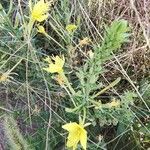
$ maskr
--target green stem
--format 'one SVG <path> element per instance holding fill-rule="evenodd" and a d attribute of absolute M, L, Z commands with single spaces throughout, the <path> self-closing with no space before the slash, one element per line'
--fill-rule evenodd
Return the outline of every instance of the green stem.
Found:
<path fill-rule="evenodd" d="M 64 88 L 70 97 L 72 102 L 75 108 L 76 107 L 77 107 L 76 103 L 74 101 L 72 96 L 68 90 L 65 85 L 61 86 Z"/>
<path fill-rule="evenodd" d="M 35 21 L 30 17 L 30 20 L 27 26 L 27 35 L 29 41 L 30 38 L 32 29 Z"/>
<path fill-rule="evenodd" d="M 80 109 L 83 105 L 81 103 L 81 105 L 74 107 L 76 108 L 70 109 L 72 108 L 68 108 L 64 109 L 67 111 L 66 112 L 72 113 Z"/>
<path fill-rule="evenodd" d="M 12 10 L 13 4 L 13 0 L 10 0 L 9 9 L 7 13 L 7 16 L 9 16 Z"/>
<path fill-rule="evenodd" d="M 84 106 L 83 111 L 83 126 L 85 124 L 86 116 L 86 108 Z"/>
<path fill-rule="evenodd" d="M 120 82 L 121 78 L 120 77 L 118 78 L 114 81 L 111 83 L 106 87 L 99 92 L 93 96 L 92 95 L 92 99 L 93 99 L 102 94 L 103 93 L 116 85 Z"/>
<path fill-rule="evenodd" d="M 67 78 L 64 73 L 65 72 L 60 72 L 62 73 L 59 73 L 62 78 L 64 79 L 65 83 L 69 89 L 73 96 L 74 95 L 75 95 L 76 92 L 75 92 Z"/>
<path fill-rule="evenodd" d="M 90 102 L 97 106 L 100 106 L 101 104 L 101 103 L 93 100 L 89 100 Z"/>

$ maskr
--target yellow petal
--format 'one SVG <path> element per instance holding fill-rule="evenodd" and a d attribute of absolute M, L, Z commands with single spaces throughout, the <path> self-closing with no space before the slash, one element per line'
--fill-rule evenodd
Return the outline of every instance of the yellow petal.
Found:
<path fill-rule="evenodd" d="M 59 71 L 58 67 L 57 69 L 56 66 L 53 64 L 49 64 L 49 67 L 45 68 L 43 68 L 44 70 L 51 73 L 55 73 Z"/>
<path fill-rule="evenodd" d="M 83 128 L 80 134 L 80 142 L 84 150 L 86 150 L 87 142 L 87 131 L 84 129 Z"/>
<path fill-rule="evenodd" d="M 71 147 L 75 150 L 79 141 L 80 141 L 81 144 L 84 150 L 86 150 L 87 140 L 87 132 L 82 125 L 78 124 L 74 122 L 73 123 L 69 123 L 62 126 L 62 128 L 68 131 L 69 131 L 68 139 L 67 143 L 67 147 Z"/>
<path fill-rule="evenodd" d="M 52 73 L 60 72 L 60 68 L 54 64 L 49 64 L 49 72 Z"/>
<path fill-rule="evenodd" d="M 49 3 L 45 3 L 44 0 L 41 0 L 35 4 L 31 13 L 32 19 L 35 20 L 39 21 L 40 22 L 45 21 L 43 20 L 47 19 L 48 15 L 49 5 Z"/>
<path fill-rule="evenodd" d="M 58 56 L 54 57 L 51 57 L 51 59 L 48 57 L 44 60 L 46 61 L 49 63 L 49 67 L 45 70 L 51 73 L 62 73 L 63 71 L 63 66 L 65 62 L 64 58 L 65 57 L 61 58 Z M 51 60 L 52 59 L 54 60 L 54 64 Z"/>
<path fill-rule="evenodd" d="M 63 56 L 63 58 L 61 58 L 58 56 L 54 57 L 56 58 L 52 58 L 55 60 L 55 64 L 61 67 L 62 68 L 64 64 L 65 61 Z"/>
<path fill-rule="evenodd" d="M 52 62 L 49 56 L 45 58 L 44 61 L 48 62 L 49 64 L 52 63 Z"/>
<path fill-rule="evenodd" d="M 48 18 L 48 14 L 44 15 L 40 15 L 42 16 L 36 18 L 37 21 L 41 22 L 47 19 Z"/>
<path fill-rule="evenodd" d="M 71 148 L 70 147 L 76 148 L 78 143 L 80 139 L 80 133 L 75 131 L 74 132 L 70 132 L 68 138 L 67 143 L 67 147 Z"/>
<path fill-rule="evenodd" d="M 69 131 L 69 133 L 67 143 L 67 147 L 70 147 L 71 149 L 71 147 L 75 150 L 80 139 L 80 127 L 77 123 L 73 122 L 74 123 L 69 123 L 62 126 L 62 128 L 68 131 Z"/>
<path fill-rule="evenodd" d="M 74 145 L 72 150 L 76 150 L 77 146 L 76 144 L 75 147 Z"/>
<path fill-rule="evenodd" d="M 71 132 L 75 131 L 78 127 L 79 125 L 77 123 L 73 122 L 74 123 L 68 123 L 62 126 L 62 128 L 70 132 Z"/>
<path fill-rule="evenodd" d="M 41 0 L 35 4 L 33 8 L 33 12 L 38 13 L 44 13 L 45 12 L 46 13 L 47 12 L 49 8 L 49 4 L 44 2 L 44 0 Z"/>

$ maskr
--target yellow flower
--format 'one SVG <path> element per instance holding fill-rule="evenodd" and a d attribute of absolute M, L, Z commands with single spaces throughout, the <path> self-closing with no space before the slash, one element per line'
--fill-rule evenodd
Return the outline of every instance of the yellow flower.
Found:
<path fill-rule="evenodd" d="M 46 34 L 46 32 L 43 26 L 39 25 L 37 28 L 39 29 L 37 30 L 39 33 Z"/>
<path fill-rule="evenodd" d="M 120 105 L 120 101 L 118 100 L 113 99 L 112 102 L 108 103 L 108 105 L 110 108 L 115 107 L 121 106 Z"/>
<path fill-rule="evenodd" d="M 46 18 L 47 20 L 49 8 L 49 4 L 47 1 L 45 4 L 44 0 L 40 0 L 40 1 L 36 3 L 31 11 L 31 16 L 34 21 L 38 21 L 41 22 L 45 20 Z"/>
<path fill-rule="evenodd" d="M 80 141 L 81 144 L 84 150 L 86 150 L 87 142 L 87 131 L 85 130 L 83 125 L 78 124 L 74 122 L 72 123 L 68 123 L 62 126 L 62 128 L 68 131 L 69 133 L 67 143 L 67 147 L 69 148 L 73 148 L 73 150 L 75 150 L 77 147 L 78 142 Z"/>
<path fill-rule="evenodd" d="M 66 30 L 70 33 L 74 32 L 77 28 L 78 27 L 74 24 L 70 24 L 66 26 Z"/>
<path fill-rule="evenodd" d="M 60 58 L 62 57 L 57 56 L 55 57 L 51 57 L 53 58 L 48 57 L 44 60 L 47 61 L 49 63 L 49 67 L 45 68 L 42 68 L 48 72 L 53 73 L 62 73 L 63 72 L 63 68 L 65 61 L 64 57 Z M 54 63 L 52 61 L 53 59 Z"/>

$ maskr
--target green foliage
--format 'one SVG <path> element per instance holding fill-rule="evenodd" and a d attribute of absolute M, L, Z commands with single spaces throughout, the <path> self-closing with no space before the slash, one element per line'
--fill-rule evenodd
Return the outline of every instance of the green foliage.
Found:
<path fill-rule="evenodd" d="M 84 80 L 89 81 L 84 84 L 87 84 L 89 91 L 90 89 L 90 87 L 96 89 L 101 88 L 99 87 L 100 86 L 96 87 L 96 83 L 98 79 L 100 74 L 102 74 L 104 70 L 102 66 L 105 61 L 112 57 L 112 52 L 118 50 L 116 49 L 120 48 L 123 43 L 127 41 L 128 37 L 128 32 L 127 34 L 128 28 L 127 21 L 123 20 L 118 20 L 120 21 L 114 21 L 110 27 L 107 27 L 107 31 L 105 34 L 104 39 L 101 45 L 95 46 L 94 51 L 94 55 L 93 59 L 90 60 L 84 65 L 83 69 L 78 72 L 80 73 L 76 75 L 80 78 L 81 84 L 82 85 L 84 81 Z"/>
<path fill-rule="evenodd" d="M 105 125 L 112 125 L 116 126 L 119 123 L 124 125 L 124 127 L 130 126 L 128 125 L 133 123 L 131 122 L 134 120 L 135 116 L 132 111 L 131 106 L 134 105 L 133 102 L 133 98 L 137 97 L 135 93 L 129 92 L 127 92 L 122 95 L 120 101 L 119 99 L 120 105 L 119 107 L 114 107 L 110 108 L 108 104 L 109 103 L 104 104 L 100 103 L 99 107 L 95 107 L 94 112 L 94 114 L 90 114 L 89 118 L 93 118 L 93 120 L 94 121 L 95 120 L 94 118 L 97 118 L 99 120 L 99 124 L 102 128 Z M 95 123 L 93 122 L 94 123 L 92 124 L 97 124 Z"/>
<path fill-rule="evenodd" d="M 119 49 L 122 45 L 122 44 L 128 41 L 129 34 L 127 32 L 129 31 L 128 22 L 125 20 L 119 20 L 112 22 L 112 23 L 110 27 L 106 27 L 106 31 L 104 36 L 104 40 L 102 42 L 99 46 L 95 48 L 95 55 L 96 55 L 95 57 L 96 61 L 100 61 L 104 62 L 109 59 L 111 58 L 112 54 L 112 52 L 116 52 L 118 48 Z"/>
<path fill-rule="evenodd" d="M 135 121 L 137 118 L 142 120 L 148 113 L 135 92 L 132 92 L 132 87 L 127 87 L 125 91 L 123 89 L 125 85 L 121 85 L 122 78 L 118 75 L 111 78 L 106 82 L 102 77 L 106 71 L 105 64 L 113 59 L 113 55 L 119 53 L 123 44 L 128 42 L 129 38 L 129 33 L 128 21 L 124 20 L 114 20 L 110 25 L 103 28 L 99 31 L 93 33 L 94 29 L 100 29 L 99 25 L 95 28 L 93 21 L 89 13 L 86 9 L 86 5 L 79 1 L 74 1 L 75 5 L 72 5 L 72 1 L 66 0 L 62 1 L 58 0 L 50 12 L 48 21 L 37 23 L 36 21 L 32 29 L 31 37 L 28 39 L 26 35 L 27 26 L 29 19 L 29 8 L 17 7 L 19 9 L 14 14 L 14 10 L 6 6 L 5 10 L 0 4 L 0 75 L 10 70 L 13 77 L 9 84 L 1 84 L 1 89 L 9 93 L 13 93 L 14 97 L 8 96 L 11 107 L 14 108 L 17 118 L 23 118 L 24 122 L 22 123 L 24 127 L 32 125 L 31 129 L 26 136 L 28 144 L 24 139 L 15 122 L 12 116 L 5 116 L 5 132 L 8 138 L 9 148 L 13 150 L 28 150 L 32 149 L 30 145 L 38 150 L 46 149 L 46 142 L 48 147 L 47 150 L 52 149 L 63 149 L 65 144 L 64 135 L 61 126 L 67 122 L 78 122 L 78 118 L 84 118 L 86 123 L 92 123 L 87 129 L 89 139 L 88 149 L 107 149 L 107 140 L 111 144 L 111 140 L 115 142 L 114 149 L 121 149 L 116 146 L 120 142 L 126 140 L 128 145 L 128 138 L 132 136 L 126 135 L 126 131 L 135 127 L 135 131 L 133 132 L 133 136 L 140 132 L 146 133 L 149 129 L 149 125 L 143 125 L 137 129 Z M 43 60 L 46 56 L 50 56 L 63 53 L 65 57 L 65 64 L 64 71 L 68 79 L 66 84 L 60 86 L 56 81 L 56 74 L 45 73 L 43 69 L 45 64 Z M 149 99 L 149 82 L 144 82 L 144 85 L 140 86 L 140 94 L 147 103 Z M 43 25 L 49 37 L 38 33 L 36 28 L 38 24 Z M 92 42 L 81 46 L 80 41 L 85 37 L 89 38 Z M 70 34 L 66 28 L 70 23 L 77 29 Z M 97 37 L 97 32 L 104 33 L 102 40 Z M 92 58 L 87 55 L 90 49 L 94 54 Z M 111 106 L 112 101 L 117 101 L 117 106 Z M 113 133 L 106 132 L 112 129 L 109 127 L 113 127 Z M 121 92 L 118 86 L 119 83 L 122 87 Z M 70 59 L 74 64 L 70 64 Z M 107 70 L 108 75 L 111 71 Z M 1 4 L 4 6 L 6 2 Z M 120 140 L 120 136 L 124 137 Z M 104 21 L 100 26 L 103 26 Z M 148 136 L 146 135 L 145 141 Z"/>
<path fill-rule="evenodd" d="M 103 94 L 108 90 L 113 87 L 119 84 L 120 78 L 117 79 L 111 83 L 107 86 L 104 86 L 102 82 L 99 81 L 101 76 L 105 71 L 103 66 L 106 61 L 111 58 L 112 58 L 112 53 L 117 51 L 117 49 L 119 49 L 123 43 L 128 41 L 129 34 L 127 33 L 128 29 L 127 21 L 123 20 L 118 20 L 120 21 L 114 21 L 110 27 L 107 27 L 103 42 L 102 43 L 100 47 L 100 45 L 96 46 L 95 44 L 94 49 L 94 57 L 87 60 L 87 61 L 84 66 L 80 68 L 78 72 L 76 74 L 80 82 L 80 83 L 77 88 L 78 88 L 78 92 L 74 96 L 75 100 L 78 104 L 78 106 L 73 109 L 66 108 L 66 112 L 80 114 L 83 112 L 83 108 L 86 108 L 88 121 L 92 122 L 92 125 L 96 127 L 98 126 L 102 127 L 111 125 L 116 126 L 119 124 L 118 129 L 117 134 L 121 134 L 123 132 L 132 124 L 134 119 L 135 119 L 135 115 L 132 110 L 131 108 L 134 104 L 134 98 L 138 96 L 133 92 L 126 92 L 122 95 L 119 96 L 121 97 L 114 97 L 116 98 L 110 96 L 105 99 L 101 98 L 101 94 Z M 113 101 L 111 100 L 116 100 L 120 103 L 120 107 L 109 107 L 110 101 Z M 93 134 L 95 133 L 91 133 L 91 137 Z M 119 129 L 121 127 L 122 130 Z M 94 137 L 92 138 L 96 140 Z"/>
<path fill-rule="evenodd" d="M 111 57 L 112 52 L 118 50 L 116 49 L 120 48 L 122 43 L 127 41 L 128 34 L 126 33 L 128 30 L 127 21 L 123 20 L 119 20 L 121 21 L 114 21 L 110 27 L 108 29 L 107 27 L 107 32 L 105 33 L 104 40 L 101 45 L 102 46 L 95 46 L 94 52 L 94 56 L 93 58 L 88 60 L 86 64 L 80 69 L 78 73 L 76 73 L 78 78 L 79 78 L 83 91 L 85 91 L 84 95 L 86 94 L 89 98 L 90 93 L 94 90 L 102 88 L 102 83 L 99 83 L 98 78 L 99 80 L 99 76 L 104 72 L 103 66 L 102 66 L 106 60 Z"/>

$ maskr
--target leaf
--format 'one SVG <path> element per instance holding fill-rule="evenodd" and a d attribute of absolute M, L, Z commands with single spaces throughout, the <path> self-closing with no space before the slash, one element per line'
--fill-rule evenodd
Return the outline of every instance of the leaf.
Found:
<path fill-rule="evenodd" d="M 103 62 L 107 60 L 111 57 L 112 52 L 114 52 L 121 47 L 123 43 L 128 41 L 128 36 L 129 38 L 130 34 L 126 32 L 130 31 L 129 30 L 128 24 L 126 20 L 117 20 L 112 23 L 110 27 L 106 27 L 106 31 L 104 36 L 104 40 L 101 45 L 96 48 L 96 52 L 98 56 L 99 55 L 100 58 Z"/>
<path fill-rule="evenodd" d="M 121 78 L 120 77 L 118 78 L 106 87 L 92 97 L 92 99 L 102 94 L 106 91 L 118 84 L 120 82 Z"/>

